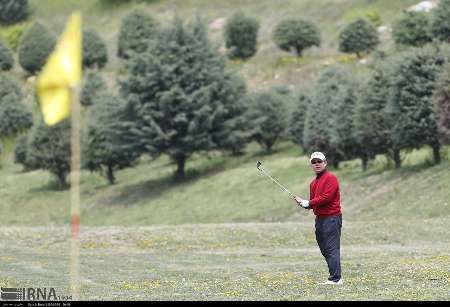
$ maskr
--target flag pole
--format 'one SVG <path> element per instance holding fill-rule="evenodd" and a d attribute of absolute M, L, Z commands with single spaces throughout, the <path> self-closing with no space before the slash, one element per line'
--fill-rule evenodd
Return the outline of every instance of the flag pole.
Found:
<path fill-rule="evenodd" d="M 79 90 L 79 86 L 71 87 L 71 94 L 72 98 L 71 107 L 71 161 L 70 184 L 71 212 L 71 238 L 70 261 L 70 286 L 73 300 L 79 300 L 80 291 L 79 274 L 79 264 L 80 248 L 79 237 L 80 215 L 80 125 L 80 113 Z"/>
<path fill-rule="evenodd" d="M 70 288 L 73 300 L 78 300 L 80 292 L 79 271 L 79 257 L 80 253 L 79 248 L 80 204 L 80 106 L 79 98 L 80 94 L 80 84 L 82 77 L 82 26 L 81 13 L 76 10 L 70 17 L 62 34 L 59 38 L 54 50 L 49 56 L 37 80 L 37 92 L 43 115 L 44 122 L 50 126 L 68 118 L 70 113 L 71 118 L 70 173 L 71 228 L 70 267 Z"/>

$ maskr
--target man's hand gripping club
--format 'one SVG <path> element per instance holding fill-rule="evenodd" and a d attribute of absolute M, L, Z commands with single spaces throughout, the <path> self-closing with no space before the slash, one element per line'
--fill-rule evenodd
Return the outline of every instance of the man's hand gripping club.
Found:
<path fill-rule="evenodd" d="M 297 196 L 295 196 L 294 199 L 296 201 L 297 205 L 298 205 L 305 209 L 311 209 L 309 205 L 309 200 L 302 199 L 301 197 Z"/>

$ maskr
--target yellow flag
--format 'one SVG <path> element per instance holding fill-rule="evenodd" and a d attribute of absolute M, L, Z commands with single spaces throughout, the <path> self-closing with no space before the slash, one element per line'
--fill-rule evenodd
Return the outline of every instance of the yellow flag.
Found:
<path fill-rule="evenodd" d="M 55 50 L 50 55 L 44 67 L 37 80 L 37 93 L 39 100 L 45 123 L 48 125 L 54 125 L 69 116 L 71 104 L 71 88 L 77 86 L 81 80 L 82 70 L 82 45 L 81 22 L 81 14 L 77 12 L 71 15 L 67 23 L 64 31 L 58 40 Z"/>

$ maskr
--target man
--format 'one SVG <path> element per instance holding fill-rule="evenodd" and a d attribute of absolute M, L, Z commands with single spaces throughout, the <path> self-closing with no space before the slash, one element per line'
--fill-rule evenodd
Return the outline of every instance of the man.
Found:
<path fill-rule="evenodd" d="M 295 199 L 296 203 L 306 209 L 312 209 L 315 215 L 315 233 L 317 242 L 321 252 L 327 263 L 329 271 L 329 277 L 327 281 L 320 284 L 329 284 L 333 285 L 342 284 L 340 258 L 340 240 L 342 224 L 342 218 L 340 202 L 339 182 L 336 176 L 326 169 L 327 163 L 324 153 L 319 152 L 313 152 L 310 157 L 310 161 L 312 168 L 316 175 L 310 184 L 310 196 L 308 201 L 296 195 Z"/>

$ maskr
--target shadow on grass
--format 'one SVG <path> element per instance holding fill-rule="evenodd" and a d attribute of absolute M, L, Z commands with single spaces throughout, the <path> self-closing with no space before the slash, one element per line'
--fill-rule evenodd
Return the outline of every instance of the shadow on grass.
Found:
<path fill-rule="evenodd" d="M 176 177 L 172 174 L 142 182 L 138 184 L 126 186 L 121 188 L 120 195 L 106 199 L 105 202 L 109 205 L 117 206 L 121 205 L 126 206 L 131 206 L 143 199 L 157 198 L 165 193 L 169 193 L 172 190 L 184 187 L 194 183 L 198 180 L 208 178 L 216 175 L 224 171 L 237 167 L 242 164 L 246 163 L 253 158 L 243 155 L 242 158 L 237 159 L 233 159 L 233 163 L 230 163 L 229 157 L 225 156 L 221 156 L 217 158 L 209 158 L 218 160 L 207 163 L 207 166 L 195 168 L 189 168 L 186 170 L 185 177 L 181 179 Z"/>
<path fill-rule="evenodd" d="M 47 192 L 65 192 L 69 190 L 70 188 L 70 184 L 68 183 L 62 186 L 55 180 L 51 180 L 46 183 L 40 186 L 29 189 L 28 191 L 32 193 Z"/>
<path fill-rule="evenodd" d="M 299 148 L 301 147 L 296 147 L 296 146 L 289 142 L 282 142 L 275 144 L 275 145 L 269 153 L 266 149 L 261 148 L 255 152 L 253 154 L 249 155 L 248 160 L 251 158 L 260 158 L 269 157 L 272 155 L 281 154 L 285 154 L 289 156 L 296 156 L 307 155 Z M 255 162 L 256 164 L 256 159 Z"/>
<path fill-rule="evenodd" d="M 437 171 L 442 168 L 448 167 L 448 162 L 444 161 L 443 160 L 440 164 L 436 164 L 429 160 L 425 160 L 425 161 L 419 164 L 402 166 L 397 169 L 393 166 L 387 165 L 381 166 L 371 169 L 369 169 L 364 172 L 360 169 L 357 173 L 348 173 L 347 175 L 352 179 L 363 179 L 368 177 L 386 174 L 386 179 L 390 179 L 400 177 L 407 177 L 417 175 L 422 172 L 428 170 L 432 168 L 437 168 Z"/>
<path fill-rule="evenodd" d="M 276 144 L 271 153 L 268 153 L 260 147 L 256 151 L 250 150 L 245 153 L 233 156 L 229 154 L 224 154 L 219 152 L 215 152 L 205 155 L 201 154 L 193 156 L 187 161 L 185 177 L 181 179 L 176 178 L 173 173 L 161 177 L 148 180 L 136 184 L 120 187 L 120 194 L 104 198 L 103 203 L 108 205 L 117 206 L 132 206 L 144 199 L 148 199 L 157 198 L 165 193 L 169 193 L 175 189 L 186 187 L 200 179 L 208 178 L 253 162 L 256 170 L 256 161 L 273 155 L 291 151 L 292 146 L 288 143 Z M 173 163 L 168 162 L 157 166 L 158 168 L 167 167 L 174 167 Z M 106 184 L 96 188 L 100 190 L 110 187 L 112 187 Z M 148 161 L 143 163 L 152 163 Z"/>

